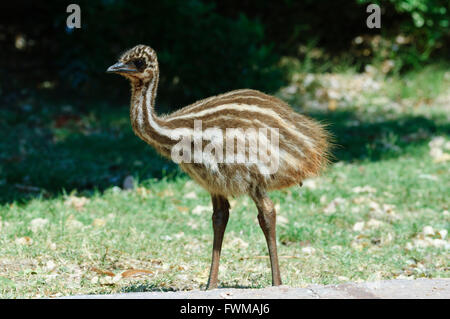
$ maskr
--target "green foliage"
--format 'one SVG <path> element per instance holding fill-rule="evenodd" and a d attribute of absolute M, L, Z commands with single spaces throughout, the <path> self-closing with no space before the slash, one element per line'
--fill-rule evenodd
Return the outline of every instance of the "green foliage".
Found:
<path fill-rule="evenodd" d="M 393 17 L 393 12 L 385 12 L 388 10 L 395 10 L 399 26 L 393 29 L 388 25 L 381 28 L 384 36 L 394 38 L 396 33 L 401 33 L 408 38 L 409 45 L 399 47 L 394 58 L 403 59 L 403 64 L 417 66 L 428 60 L 430 56 L 438 50 L 443 48 L 448 41 L 450 36 L 450 25 L 449 2 L 446 0 L 384 0 L 380 1 L 364 0 L 358 0 L 358 2 L 367 4 L 375 2 L 382 7 L 387 8 L 384 13 Z"/>

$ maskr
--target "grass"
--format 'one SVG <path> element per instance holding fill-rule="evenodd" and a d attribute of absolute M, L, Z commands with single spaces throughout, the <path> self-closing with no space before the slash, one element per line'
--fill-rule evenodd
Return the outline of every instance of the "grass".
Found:
<path fill-rule="evenodd" d="M 204 288 L 207 280 L 212 242 L 211 209 L 209 194 L 191 181 L 172 164 L 159 157 L 130 131 L 127 107 L 96 106 L 85 112 L 78 112 L 71 107 L 26 105 L 20 110 L 0 110 L 0 133 L 3 138 L 0 145 L 0 298 L 56 297 L 60 295 Z M 449 141 L 450 129 L 448 114 L 449 100 L 445 89 L 450 83 L 449 71 L 441 66 L 401 77 L 383 78 L 380 91 L 360 94 L 348 104 L 340 100 L 336 108 L 310 107 L 306 103 L 302 111 L 328 123 L 336 139 L 335 161 L 322 176 L 306 182 L 302 188 L 293 188 L 272 193 L 271 197 L 279 207 L 277 233 L 283 284 L 294 286 L 399 278 L 449 277 L 449 245 L 443 230 L 449 230 L 450 162 L 431 157 L 429 142 L 440 136 Z M 256 219 L 256 208 L 248 197 L 231 199 L 232 209 L 226 233 L 219 277 L 221 287 L 266 287 L 271 283 L 266 244 Z M 134 190 L 121 190 L 122 182 L 127 175 L 135 176 Z M 285 98 L 298 108 L 300 96 L 295 94 Z M 130 275 L 129 269 L 147 270 L 146 274 Z"/>

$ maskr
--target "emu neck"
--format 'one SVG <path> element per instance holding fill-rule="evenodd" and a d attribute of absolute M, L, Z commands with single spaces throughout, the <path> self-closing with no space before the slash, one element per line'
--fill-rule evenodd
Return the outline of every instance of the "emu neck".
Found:
<path fill-rule="evenodd" d="M 166 131 L 169 129 L 165 127 L 165 121 L 157 116 L 154 109 L 155 103 L 158 80 L 157 76 L 149 80 L 135 80 L 131 82 L 132 88 L 132 93 L 130 111 L 130 116 L 133 129 L 136 135 L 149 144 L 156 148 L 163 155 L 169 156 L 170 149 L 176 142 L 169 138 Z"/>

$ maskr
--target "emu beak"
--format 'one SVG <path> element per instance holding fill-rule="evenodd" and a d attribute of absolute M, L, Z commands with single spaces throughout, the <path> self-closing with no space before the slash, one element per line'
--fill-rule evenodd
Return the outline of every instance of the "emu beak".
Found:
<path fill-rule="evenodd" d="M 117 62 L 117 63 L 109 67 L 106 71 L 108 73 L 131 73 L 138 72 L 138 71 L 135 66 L 131 63 L 127 63 L 127 64 L 121 62 Z"/>

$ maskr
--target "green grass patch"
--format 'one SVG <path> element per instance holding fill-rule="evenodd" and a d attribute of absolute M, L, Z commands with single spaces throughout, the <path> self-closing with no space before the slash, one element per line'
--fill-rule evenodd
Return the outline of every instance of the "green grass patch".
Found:
<path fill-rule="evenodd" d="M 1 110 L 0 133 L 3 137 L 0 148 L 0 298 L 51 297 L 76 294 L 171 290 L 204 288 L 207 281 L 212 246 L 211 207 L 209 194 L 180 172 L 176 166 L 161 158 L 131 132 L 127 107 L 96 106 L 83 113 L 67 107 L 34 105 L 20 110 Z M 322 176 L 305 182 L 303 187 L 274 192 L 270 194 L 278 209 L 277 235 L 283 283 L 292 286 L 399 278 L 449 277 L 449 243 L 445 232 L 450 229 L 449 203 L 450 185 L 448 160 L 441 160 L 430 152 L 430 142 L 440 136 L 449 143 L 448 104 L 442 102 L 445 92 L 440 83 L 449 84 L 448 71 L 434 71 L 440 81 L 422 85 L 433 73 L 426 71 L 400 79 L 390 78 L 378 94 L 365 94 L 365 101 L 323 110 L 305 107 L 303 111 L 327 123 L 336 140 L 335 161 Z M 255 206 L 248 197 L 233 198 L 229 224 L 226 231 L 219 278 L 221 287 L 263 287 L 271 285 L 270 268 L 263 234 L 257 223 Z M 121 190 L 123 178 L 132 175 L 136 184 L 133 190 Z M 427 93 L 414 93 L 407 83 L 412 80 L 412 87 L 424 89 Z M 378 99 L 381 94 L 387 98 L 383 104 Z M 144 270 L 131 276 L 131 269 Z M 450 151 L 440 144 L 443 153 Z"/>

